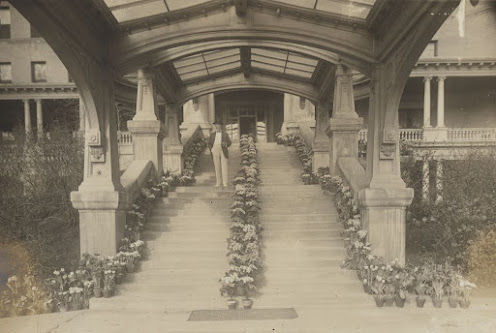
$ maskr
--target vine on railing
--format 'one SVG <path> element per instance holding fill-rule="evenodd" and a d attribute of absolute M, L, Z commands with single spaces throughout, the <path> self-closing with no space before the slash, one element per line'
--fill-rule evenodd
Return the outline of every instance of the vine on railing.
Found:
<path fill-rule="evenodd" d="M 194 169 L 200 155 L 205 149 L 207 145 L 206 140 L 202 138 L 197 138 L 189 145 L 187 151 L 183 152 L 184 160 L 184 170 L 180 175 L 167 172 L 161 181 L 167 183 L 167 186 L 175 187 L 178 186 L 192 186 L 195 182 L 194 173 Z"/>
<path fill-rule="evenodd" d="M 234 200 L 231 206 L 231 224 L 230 228 L 231 234 L 228 240 L 228 252 L 229 268 L 220 280 L 221 284 L 220 293 L 228 298 L 228 307 L 232 309 L 236 308 L 238 302 L 234 297 L 243 297 L 243 306 L 250 309 L 253 302 L 251 298 L 257 291 L 256 280 L 261 271 L 262 266 L 260 241 L 262 229 L 259 218 L 259 204 L 257 187 L 260 181 L 258 171 L 257 150 L 252 136 L 243 135 L 240 140 L 241 160 L 241 168 L 237 173 L 233 182 L 235 186 Z"/>

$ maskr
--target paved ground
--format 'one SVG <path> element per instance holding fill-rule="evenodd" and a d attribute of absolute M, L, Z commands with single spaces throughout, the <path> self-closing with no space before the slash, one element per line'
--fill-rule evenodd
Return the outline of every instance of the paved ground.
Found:
<path fill-rule="evenodd" d="M 394 308 L 379 309 L 372 306 L 356 310 L 350 309 L 318 309 L 304 308 L 296 309 L 300 318 L 291 320 L 271 321 L 186 322 L 190 312 L 166 313 L 127 312 L 125 316 L 120 313 L 112 311 L 98 311 L 90 310 L 74 312 L 0 319 L 0 332 L 5 333 L 79 333 L 85 332 L 90 333 L 103 332 L 107 333 L 140 332 L 175 332 L 222 333 L 255 332 L 259 333 L 268 332 L 368 332 L 398 332 L 407 333 L 412 332 L 447 333 L 470 332 L 491 333 L 496 332 L 496 300 L 492 299 L 487 307 L 483 299 L 474 299 L 473 308 L 467 310 L 442 308 L 438 309 L 427 308 L 417 309 L 411 304 L 402 309 Z"/>

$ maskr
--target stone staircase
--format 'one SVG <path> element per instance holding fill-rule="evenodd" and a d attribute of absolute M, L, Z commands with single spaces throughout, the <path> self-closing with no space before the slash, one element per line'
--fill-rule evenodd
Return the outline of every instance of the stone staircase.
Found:
<path fill-rule="evenodd" d="M 254 308 L 294 307 L 298 309 L 306 307 L 357 307 L 364 303 L 371 307 L 372 298 L 364 294 L 354 272 L 341 269 L 340 265 L 345 254 L 340 233 L 342 227 L 337 222 L 337 214 L 331 198 L 325 196 L 318 185 L 303 185 L 300 179 L 301 164 L 293 149 L 270 143 L 257 143 L 262 183 L 259 188 L 262 209 L 261 218 L 263 228 L 263 249 L 265 269 L 260 294 L 255 300 Z M 226 248 L 230 222 L 229 207 L 232 202 L 233 186 L 223 189 L 214 189 L 215 175 L 208 149 L 200 158 L 195 175 L 197 183 L 190 187 L 179 187 L 157 203 L 142 235 L 146 243 L 147 252 L 138 272 L 127 275 L 127 281 L 119 286 L 118 295 L 108 299 L 91 299 L 91 308 L 110 311 L 177 313 L 203 309 L 226 309 L 225 299 L 221 297 L 219 279 L 227 268 Z M 240 156 L 238 144 L 230 148 L 231 157 L 229 162 L 230 180 L 239 167 Z"/>
<path fill-rule="evenodd" d="M 370 307 L 372 299 L 364 293 L 354 272 L 342 269 L 339 267 L 345 256 L 345 252 L 340 234 L 342 227 L 337 220 L 337 212 L 332 200 L 324 195 L 319 185 L 303 185 L 300 179 L 301 164 L 293 148 L 268 143 L 258 145 L 260 171 L 262 183 L 259 188 L 262 209 L 261 214 L 261 221 L 264 228 L 263 239 L 265 260 L 264 285 L 260 288 L 261 296 L 255 302 L 256 308 L 291 307 L 355 307 L 365 303 Z"/>
<path fill-rule="evenodd" d="M 223 189 L 215 189 L 215 175 L 209 151 L 207 148 L 198 161 L 198 168 L 195 172 L 196 184 L 190 187 L 178 187 L 165 198 L 161 198 L 156 205 L 142 235 L 146 245 L 146 257 L 141 262 L 139 272 L 128 274 L 125 283 L 119 285 L 117 296 L 107 299 L 91 299 L 91 309 L 119 311 L 171 313 L 199 309 L 226 309 L 226 304 L 219 291 L 220 286 L 219 279 L 227 268 L 226 248 L 230 222 L 229 209 L 232 202 L 233 186 Z M 230 180 L 238 168 L 240 159 L 239 146 L 233 145 L 229 162 Z"/>

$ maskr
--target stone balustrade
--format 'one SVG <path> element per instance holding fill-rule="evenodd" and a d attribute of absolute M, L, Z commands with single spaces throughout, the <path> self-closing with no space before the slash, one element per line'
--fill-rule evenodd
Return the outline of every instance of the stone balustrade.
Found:
<path fill-rule="evenodd" d="M 477 142 L 491 142 L 496 141 L 496 128 L 449 128 L 447 131 L 447 138 L 446 142 L 466 143 Z M 405 141 L 414 142 L 428 141 L 423 139 L 423 129 L 400 129 L 400 139 Z M 367 129 L 362 129 L 359 133 L 359 140 L 367 141 Z"/>

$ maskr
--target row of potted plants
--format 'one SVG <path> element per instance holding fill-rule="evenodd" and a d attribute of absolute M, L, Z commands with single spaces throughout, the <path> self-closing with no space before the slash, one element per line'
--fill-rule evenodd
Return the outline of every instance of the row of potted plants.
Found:
<path fill-rule="evenodd" d="M 198 138 L 194 140 L 194 141 L 183 154 L 184 162 L 184 169 L 180 175 L 167 172 L 163 178 L 162 183 L 166 183 L 168 187 L 185 186 L 190 186 L 195 183 L 194 172 L 194 168 L 197 162 L 200 155 L 205 149 L 207 145 L 207 141 L 202 138 Z"/>
<path fill-rule="evenodd" d="M 261 270 L 261 255 L 260 236 L 262 229 L 259 218 L 259 206 L 257 185 L 260 183 L 257 159 L 257 150 L 252 136 L 242 135 L 240 139 L 241 161 L 241 167 L 235 176 L 233 183 L 235 187 L 233 202 L 231 206 L 231 215 L 230 236 L 228 240 L 228 251 L 227 255 L 229 263 L 228 269 L 220 280 L 221 286 L 220 291 L 222 296 L 227 297 L 228 309 L 235 309 L 238 304 L 237 297 L 241 297 L 244 308 L 248 309 L 252 307 L 253 302 L 251 298 L 257 291 L 256 283 Z"/>
<path fill-rule="evenodd" d="M 463 277 L 459 269 L 453 266 L 448 262 L 441 264 L 437 264 L 432 261 L 427 262 L 419 266 L 412 265 L 402 266 L 396 260 L 386 264 L 383 259 L 372 254 L 372 244 L 367 242 L 367 232 L 363 230 L 359 210 L 349 187 L 345 185 L 341 177 L 326 175 L 320 177 L 320 182 L 324 190 L 335 193 L 335 201 L 338 211 L 339 218 L 345 227 L 343 234 L 347 256 L 344 262 L 343 266 L 357 271 L 358 278 L 362 281 L 364 291 L 374 296 L 377 307 L 392 306 L 402 307 L 411 295 L 416 295 L 416 301 L 417 307 L 423 307 L 428 296 L 432 299 L 433 307 L 441 308 L 443 300 L 447 298 L 449 306 L 453 308 L 457 307 L 468 308 L 470 304 L 470 294 L 475 285 Z"/>
<path fill-rule="evenodd" d="M 300 175 L 302 180 L 305 185 L 311 185 L 319 183 L 319 178 L 318 174 L 313 172 L 312 162 L 311 151 L 307 146 L 305 141 L 300 136 L 293 134 L 283 135 L 280 133 L 276 133 L 276 142 L 287 146 L 291 146 L 295 147 L 296 152 L 303 166 L 302 174 Z"/>
<path fill-rule="evenodd" d="M 165 196 L 169 190 L 175 186 L 188 186 L 194 183 L 194 175 L 193 170 L 200 154 L 207 147 L 204 139 L 197 139 L 185 153 L 185 171 L 180 175 L 165 174 L 157 185 L 153 179 L 150 179 L 128 211 L 126 215 L 125 237 L 121 241 L 119 251 L 116 256 L 107 257 L 99 255 L 84 254 L 77 268 L 69 269 L 62 268 L 53 272 L 52 276 L 43 280 L 29 273 L 23 276 L 10 276 L 6 284 L 7 288 L 0 292 L 0 317 L 84 309 L 89 307 L 89 298 L 94 297 L 110 297 L 114 294 L 116 285 L 123 282 L 127 273 L 134 272 L 144 250 L 144 243 L 141 239 L 141 233 L 144 229 L 145 223 L 151 212 L 155 199 L 160 196 Z"/>
<path fill-rule="evenodd" d="M 358 277 L 362 282 L 364 291 L 373 295 L 378 307 L 395 305 L 402 308 L 410 295 L 416 295 L 416 301 L 417 307 L 423 307 L 428 296 L 432 299 L 433 305 L 438 308 L 442 306 L 443 300 L 447 298 L 449 306 L 453 308 L 457 307 L 468 308 L 470 304 L 470 291 L 477 286 L 464 278 L 459 269 L 454 267 L 447 262 L 440 265 L 430 261 L 420 266 L 410 265 L 402 266 L 396 261 L 385 263 L 383 259 L 372 254 L 372 245 L 367 240 L 367 231 L 363 230 L 359 208 L 353 197 L 350 187 L 345 185 L 341 176 L 330 176 L 328 168 L 320 169 L 316 175 L 323 190 L 335 194 L 334 198 L 338 213 L 339 219 L 345 228 L 342 234 L 344 238 L 347 256 L 342 266 L 356 270 Z M 299 137 L 293 136 L 279 136 L 279 144 L 296 145 Z M 305 171 L 305 161 L 309 161 L 310 155 L 299 159 L 301 159 Z M 300 149 L 299 156 L 303 154 L 304 150 Z"/>

